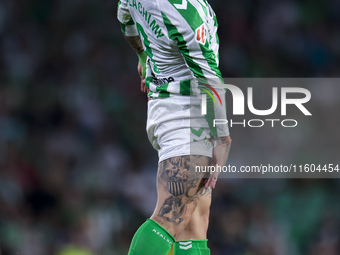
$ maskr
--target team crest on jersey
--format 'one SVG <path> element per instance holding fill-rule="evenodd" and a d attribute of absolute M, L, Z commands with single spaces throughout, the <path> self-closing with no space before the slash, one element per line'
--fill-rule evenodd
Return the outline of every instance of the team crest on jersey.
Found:
<path fill-rule="evenodd" d="M 195 33 L 196 35 L 195 40 L 199 43 L 205 45 L 206 39 L 206 33 L 205 24 L 202 24 L 201 26 L 196 29 Z"/>

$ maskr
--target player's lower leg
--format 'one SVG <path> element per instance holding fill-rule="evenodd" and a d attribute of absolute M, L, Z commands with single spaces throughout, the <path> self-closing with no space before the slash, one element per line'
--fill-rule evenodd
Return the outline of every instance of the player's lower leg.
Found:
<path fill-rule="evenodd" d="M 199 201 L 202 196 L 201 192 L 203 189 L 201 173 L 194 173 L 195 165 L 199 165 L 203 166 L 209 164 L 209 158 L 200 156 L 182 156 L 176 157 L 162 161 L 159 166 L 157 180 L 157 186 L 158 200 L 153 216 L 145 223 L 144 223 L 136 233 L 130 246 L 129 255 L 165 255 L 169 252 L 171 245 L 175 238 L 181 234 L 189 222 L 196 208 Z"/>
<path fill-rule="evenodd" d="M 170 234 L 162 227 L 156 222 L 150 219 L 148 219 L 136 232 L 131 243 L 128 255 L 165 255 L 168 253 L 175 241 L 171 234 Z"/>
<path fill-rule="evenodd" d="M 196 209 L 193 214 L 190 221 L 179 237 L 177 239 L 176 243 L 173 245 L 174 255 L 210 255 L 210 251 L 207 245 L 207 232 L 209 221 L 209 213 L 211 201 L 211 189 L 207 190 L 203 190 L 201 199 L 198 204 Z"/>

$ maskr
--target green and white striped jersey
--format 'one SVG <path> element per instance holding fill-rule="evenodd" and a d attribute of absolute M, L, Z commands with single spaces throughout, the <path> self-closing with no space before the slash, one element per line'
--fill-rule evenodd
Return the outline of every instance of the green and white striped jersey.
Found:
<path fill-rule="evenodd" d="M 118 5 L 118 18 L 121 23 L 122 31 L 126 36 L 134 36 L 139 35 L 143 43 L 146 52 L 148 56 L 147 65 L 146 85 L 150 90 L 149 97 L 168 97 L 172 95 L 190 95 L 190 84 L 193 79 L 215 79 L 220 80 L 222 77 L 218 67 L 219 61 L 218 57 L 219 43 L 217 32 L 218 25 L 215 14 L 211 7 L 206 0 L 121 0 Z"/>

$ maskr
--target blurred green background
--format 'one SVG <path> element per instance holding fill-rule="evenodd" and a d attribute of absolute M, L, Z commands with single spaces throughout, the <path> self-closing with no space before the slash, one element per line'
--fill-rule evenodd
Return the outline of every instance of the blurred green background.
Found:
<path fill-rule="evenodd" d="M 140 91 L 136 56 L 124 40 L 116 16 L 117 1 L 63 0 L 0 0 L 0 243 L 1 255 L 115 255 L 126 254 L 132 237 L 139 225 L 152 214 L 156 198 L 155 185 L 158 155 L 150 145 L 145 132 L 147 98 Z M 340 183 L 338 179 L 251 179 L 228 180 L 222 178 L 213 194 L 209 234 L 209 245 L 213 255 L 340 255 L 340 206 L 339 199 Z M 235 0 L 221 1 L 209 1 L 218 16 L 220 41 L 220 64 L 223 77 L 340 77 L 340 0 Z M 294 144 L 285 144 L 284 150 L 275 149 L 270 137 L 259 137 L 258 133 L 232 128 L 233 147 L 230 157 L 231 163 L 246 165 L 255 158 L 274 158 L 286 152 L 309 163 L 316 155 L 332 153 L 332 159 L 339 159 L 339 126 L 326 121 L 337 119 L 340 91 L 326 86 L 317 92 L 322 94 L 322 100 L 314 102 L 325 107 L 322 125 L 316 118 L 308 126 L 309 137 L 317 137 L 323 146 L 313 146 L 313 140 L 294 139 Z M 264 144 L 268 150 L 258 150 L 259 144 Z M 308 151 L 301 150 L 308 143 Z M 334 145 L 328 148 L 328 141 Z"/>

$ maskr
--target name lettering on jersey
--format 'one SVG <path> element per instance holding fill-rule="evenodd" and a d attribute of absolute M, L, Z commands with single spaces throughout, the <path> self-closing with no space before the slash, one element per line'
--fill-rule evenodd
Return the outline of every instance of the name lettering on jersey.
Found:
<path fill-rule="evenodd" d="M 134 7 L 143 17 L 152 30 L 158 38 L 163 37 L 164 35 L 162 32 L 162 30 L 159 25 L 154 18 L 150 24 L 150 22 L 152 18 L 152 15 L 143 7 L 142 3 L 138 2 L 138 4 L 136 0 L 127 0 L 127 5 L 128 3 L 130 7 Z"/>
<path fill-rule="evenodd" d="M 195 40 L 201 44 L 205 45 L 206 39 L 206 34 L 205 25 L 203 24 L 198 28 L 196 29 L 195 34 L 196 32 L 196 36 Z"/>

